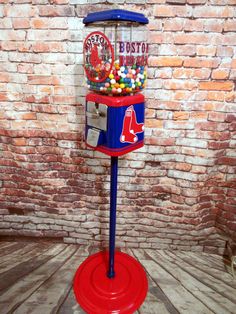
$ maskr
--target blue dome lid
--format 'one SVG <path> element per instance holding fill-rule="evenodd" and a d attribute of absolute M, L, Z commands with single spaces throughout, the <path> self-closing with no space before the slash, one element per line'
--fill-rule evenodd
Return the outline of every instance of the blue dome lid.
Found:
<path fill-rule="evenodd" d="M 119 21 L 125 21 L 136 22 L 142 24 L 148 24 L 149 22 L 148 18 L 145 17 L 144 14 L 126 10 L 116 9 L 114 10 L 109 10 L 91 13 L 89 13 L 83 20 L 83 24 L 87 24 L 99 21 L 106 21 L 110 20 Z"/>

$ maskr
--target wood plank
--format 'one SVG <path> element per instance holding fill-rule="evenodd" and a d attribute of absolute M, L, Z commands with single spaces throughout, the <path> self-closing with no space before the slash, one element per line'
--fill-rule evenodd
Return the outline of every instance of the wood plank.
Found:
<path fill-rule="evenodd" d="M 153 260 L 139 260 L 144 265 L 152 279 L 158 284 L 164 293 L 179 312 L 184 314 L 195 313 L 200 313 L 210 314 L 214 313 L 207 307 L 182 285 L 180 281 L 173 276 L 167 269 L 155 261 Z M 147 254 L 151 256 L 150 254 L 153 250 L 146 250 Z M 134 250 L 135 254 L 138 253 L 138 250 Z"/>
<path fill-rule="evenodd" d="M 220 280 L 212 276 L 206 272 L 198 269 L 197 268 L 192 266 L 185 262 L 172 252 L 167 252 L 168 255 L 170 255 L 174 256 L 174 259 L 176 263 L 179 267 L 184 267 L 184 269 L 187 269 L 189 273 L 191 273 L 194 277 L 202 282 L 207 286 L 208 286 L 217 292 L 217 293 L 230 300 L 234 303 L 236 300 L 235 296 L 236 290 L 233 288 L 229 286 Z"/>
<path fill-rule="evenodd" d="M 22 277 L 28 274 L 32 271 L 37 268 L 41 265 L 49 260 L 53 256 L 49 254 L 50 255 L 43 254 L 44 251 L 47 251 L 48 247 L 48 245 L 45 247 L 41 246 L 41 248 L 40 252 L 32 253 L 31 258 L 29 256 L 25 259 L 21 258 L 19 263 L 16 266 L 12 267 L 9 264 L 9 268 L 6 267 L 3 269 L 9 269 L 1 274 L 0 275 L 0 291 L 8 288 L 18 280 Z M 15 261 L 13 264 L 16 265 Z"/>
<path fill-rule="evenodd" d="M 139 311 L 142 314 L 150 314 L 157 313 L 164 314 L 169 313 L 174 314 L 178 314 L 179 312 L 170 301 L 166 295 L 164 293 L 160 287 L 151 277 L 148 273 L 147 269 L 146 272 L 148 280 L 148 286 L 149 288 L 147 296 L 145 301 L 142 305 Z M 148 256 L 145 252 L 145 250 L 139 249 L 137 255 L 137 251 L 133 252 L 133 256 L 138 260 L 142 261 L 143 259 L 147 260 L 151 260 L 150 256 Z"/>
<path fill-rule="evenodd" d="M 58 308 L 57 314 L 86 314 L 86 313 L 80 306 L 77 302 L 75 298 L 73 289 L 72 284 L 73 284 L 71 281 L 71 286 L 68 294 L 63 302 Z M 74 256 L 78 257 L 77 258 L 78 268 L 81 263 L 87 258 L 89 254 L 89 250 L 88 246 L 81 246 L 77 251 Z"/>
<path fill-rule="evenodd" d="M 13 258 L 15 260 L 17 258 L 21 256 L 22 256 L 38 246 L 38 243 L 33 243 L 27 242 L 29 243 L 25 243 L 25 246 L 16 250 L 13 252 L 6 255 L 2 257 L 1 256 L 0 264 L 2 264 L 6 262 L 9 263 L 9 261 L 13 262 Z"/>
<path fill-rule="evenodd" d="M 148 292 L 146 298 L 144 302 L 141 306 L 138 311 L 138 313 L 143 314 L 151 314 L 156 313 L 165 314 L 169 313 L 173 314 L 177 314 L 179 313 L 157 284 L 154 281 L 150 276 L 146 269 L 146 273 L 148 281 Z M 129 248 L 122 248 L 122 252 L 124 252 L 132 256 L 137 260 L 142 259 L 150 260 L 150 258 L 146 253 L 145 255 L 145 250 L 139 249 L 138 252 L 138 257 L 136 251 L 136 255 L 133 249 Z"/>
<path fill-rule="evenodd" d="M 200 257 L 204 258 L 205 259 L 211 263 L 212 265 L 212 267 L 218 268 L 224 270 L 225 268 L 225 263 L 229 263 L 229 262 L 225 257 L 216 255 L 215 254 L 211 254 L 203 252 L 201 252 Z"/>
<path fill-rule="evenodd" d="M 46 314 L 53 313 L 57 313 L 68 294 L 72 286 L 73 278 L 76 271 L 82 260 L 79 259 L 77 255 L 73 254 L 59 270 L 55 273 L 36 290 L 25 302 L 16 309 L 14 313 L 18 314 L 22 313 L 27 314 L 42 313 Z"/>
<path fill-rule="evenodd" d="M 1 279 L 1 274 L 8 271 L 12 268 L 16 267 L 18 265 L 27 261 L 32 258 L 40 255 L 44 252 L 48 250 L 52 245 L 53 244 L 45 243 L 39 243 L 37 247 L 34 248 L 30 251 L 26 253 L 22 256 L 18 256 L 18 255 L 13 256 L 10 263 L 7 261 L 4 262 L 0 264 L 0 277 Z"/>
<path fill-rule="evenodd" d="M 5 241 L 1 241 L 3 242 L 0 242 L 0 249 L 10 246 L 14 245 L 15 243 L 16 242 L 8 241 L 10 242 Z"/>
<path fill-rule="evenodd" d="M 51 256 L 48 251 L 44 254 L 48 259 L 48 261 L 19 280 L 9 287 L 9 289 L 0 294 L 0 308 L 4 309 L 4 313 L 12 312 L 19 306 L 35 291 L 63 265 L 71 256 L 75 252 L 76 248 L 73 246 L 62 244 L 54 244 L 53 248 L 50 250 Z"/>
<path fill-rule="evenodd" d="M 208 261 L 205 261 L 200 257 L 196 254 L 194 255 L 190 254 L 190 252 L 185 253 L 187 252 L 176 251 L 175 254 L 177 256 L 189 264 L 195 267 L 200 270 L 204 271 L 212 276 L 216 278 L 235 289 L 236 289 L 236 283 L 233 278 L 231 274 L 227 273 L 228 272 L 224 269 L 225 270 L 220 270 L 213 267 L 212 266 Z"/>
<path fill-rule="evenodd" d="M 144 302 L 139 309 L 139 313 L 142 314 L 151 314 L 156 313 L 160 314 L 179 313 L 173 306 L 171 307 L 175 309 L 174 310 L 173 312 L 168 305 L 170 304 L 169 299 L 167 302 L 167 298 L 162 291 L 156 284 L 149 275 L 147 275 L 148 283 L 149 288 L 147 296 Z M 168 306 L 169 307 L 169 311 L 168 308 Z"/>
<path fill-rule="evenodd" d="M 67 297 L 65 301 L 61 306 L 58 311 L 57 314 L 86 314 L 86 313 L 80 306 L 77 302 L 75 298 L 73 288 L 71 288 Z"/>
<path fill-rule="evenodd" d="M 5 255 L 10 254 L 16 250 L 25 246 L 25 243 L 23 242 L 14 242 L 13 244 L 2 248 L 2 250 L 0 250 L 0 257 L 7 256 Z"/>
<path fill-rule="evenodd" d="M 214 263 L 214 260 L 211 259 L 211 256 L 207 255 L 205 255 L 193 252 L 187 252 L 187 255 L 192 258 L 197 260 L 198 261 L 204 264 L 204 265 L 211 266 L 211 268 L 217 269 L 221 271 L 225 271 L 224 262 L 222 261 L 220 265 Z"/>
<path fill-rule="evenodd" d="M 148 251 L 148 254 L 154 258 L 156 262 L 160 264 L 162 267 L 167 268 L 169 272 L 179 280 L 183 286 L 187 289 L 209 308 L 216 313 L 233 313 L 232 310 L 235 309 L 235 304 L 229 300 L 226 299 L 221 293 L 216 291 L 211 285 L 206 285 L 204 281 L 200 280 L 205 276 L 204 271 L 200 278 L 195 276 L 196 271 L 192 266 L 191 270 L 188 265 L 183 260 L 179 263 L 176 262 L 177 256 L 171 252 L 173 257 L 168 256 L 166 252 L 152 252 Z"/>

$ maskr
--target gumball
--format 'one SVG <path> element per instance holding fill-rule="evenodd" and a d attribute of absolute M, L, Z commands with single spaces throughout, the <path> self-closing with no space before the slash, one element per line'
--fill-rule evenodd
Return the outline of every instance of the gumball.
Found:
<path fill-rule="evenodd" d="M 115 80 L 118 81 L 120 80 L 120 76 L 116 75 L 118 76 L 115 76 Z"/>
<path fill-rule="evenodd" d="M 128 73 L 132 74 L 132 69 L 130 67 L 128 70 Z"/>
<path fill-rule="evenodd" d="M 109 83 L 105 83 L 105 86 L 106 88 L 110 86 L 110 84 Z"/>
<path fill-rule="evenodd" d="M 120 84 L 120 88 L 122 89 L 125 88 L 125 84 L 121 83 L 123 84 Z"/>
<path fill-rule="evenodd" d="M 118 93 L 121 93 L 122 91 L 121 87 L 120 89 L 119 87 L 117 90 Z"/>
<path fill-rule="evenodd" d="M 114 77 L 114 76 L 111 72 L 109 75 L 110 80 L 111 79 L 115 78 Z"/>
<path fill-rule="evenodd" d="M 136 70 L 132 69 L 134 70 L 131 70 L 133 75 L 137 74 L 136 73 Z"/>
<path fill-rule="evenodd" d="M 125 71 L 125 67 L 123 66 L 121 66 L 120 69 L 121 72 L 124 72 Z"/>
<path fill-rule="evenodd" d="M 113 84 L 117 83 L 116 82 L 116 80 L 115 79 L 111 79 L 110 83 Z M 113 75 L 113 77 L 114 77 L 114 76 Z"/>
<path fill-rule="evenodd" d="M 120 86 L 119 82 L 118 84 L 117 82 L 115 85 L 115 88 L 119 88 Z"/>
<path fill-rule="evenodd" d="M 122 73 L 121 76 L 122 78 L 126 78 L 126 74 L 124 73 Z"/>

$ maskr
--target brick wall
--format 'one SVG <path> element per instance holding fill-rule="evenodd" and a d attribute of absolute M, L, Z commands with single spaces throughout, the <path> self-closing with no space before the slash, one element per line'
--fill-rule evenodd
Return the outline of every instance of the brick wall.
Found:
<path fill-rule="evenodd" d="M 110 3 L 115 3 L 121 8 L 142 12 L 150 18 L 149 30 L 150 52 L 148 76 L 146 122 L 146 147 L 120 158 L 117 231 L 117 244 L 138 247 L 173 248 L 222 252 L 225 243 L 222 234 L 235 238 L 236 230 L 236 192 L 235 167 L 236 163 L 235 142 L 236 118 L 235 91 L 236 69 L 236 0 L 120 0 L 116 1 L 64 0 L 0 0 L 0 101 L 0 141 L 1 145 L 0 172 L 0 235 L 13 235 L 58 237 L 66 242 L 77 243 L 106 244 L 108 235 L 109 183 L 109 160 L 106 156 L 86 149 L 83 140 L 84 118 L 84 96 L 86 92 L 82 67 L 82 18 L 89 12 L 113 7 Z"/>

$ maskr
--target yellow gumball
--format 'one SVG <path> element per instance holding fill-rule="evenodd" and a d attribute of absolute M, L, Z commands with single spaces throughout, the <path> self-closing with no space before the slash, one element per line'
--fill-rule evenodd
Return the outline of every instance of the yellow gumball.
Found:
<path fill-rule="evenodd" d="M 114 77 L 114 76 L 111 72 L 109 75 L 110 80 L 111 79 L 115 78 Z"/>

